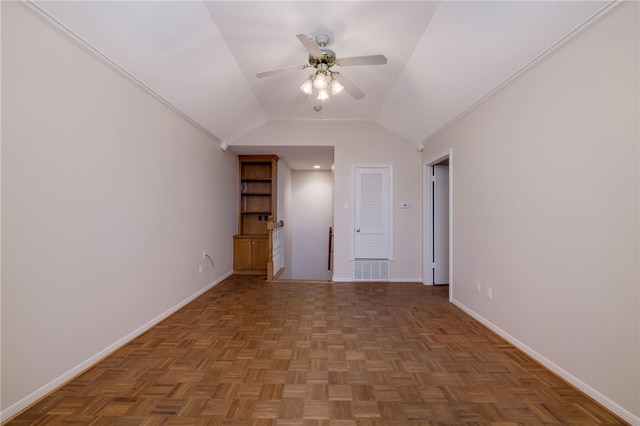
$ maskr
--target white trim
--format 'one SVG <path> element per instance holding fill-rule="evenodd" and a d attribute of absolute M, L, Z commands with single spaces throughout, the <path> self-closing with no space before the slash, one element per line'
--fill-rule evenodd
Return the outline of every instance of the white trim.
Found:
<path fill-rule="evenodd" d="M 423 219 L 422 223 L 423 227 L 422 239 L 423 247 L 422 270 L 423 277 L 422 282 L 425 285 L 433 285 L 432 263 L 433 253 L 433 248 L 431 242 L 432 238 L 432 229 L 431 225 L 432 219 L 432 207 L 431 187 L 432 163 L 435 161 L 427 161 L 423 167 Z M 436 162 L 440 160 L 435 160 Z"/>
<path fill-rule="evenodd" d="M 453 304 L 498 335 L 548 369 L 611 411 L 618 416 L 632 425 L 640 425 L 640 418 L 625 409 L 594 389 L 525 344 L 516 338 L 500 328 L 482 316 L 455 299 L 450 299 Z"/>
<path fill-rule="evenodd" d="M 218 284 L 231 275 L 231 271 L 216 280 L 212 282 L 205 287 L 180 302 L 118 340 L 76 366 L 52 381 L 48 383 L 24 398 L 0 412 L 0 422 L 5 422 L 14 417 L 47 395 L 73 379 L 83 373 L 109 355 L 125 345 L 194 300 L 198 297 Z"/>
<path fill-rule="evenodd" d="M 593 27 L 608 17 L 622 7 L 633 0 L 610 0 L 608 3 L 590 17 L 581 23 L 559 40 L 519 69 L 501 83 L 487 93 L 474 103 L 435 131 L 422 141 L 425 146 L 433 139 L 466 115 L 506 86 L 533 68 L 539 63 L 545 59 L 551 56 L 567 45 L 580 37 Z"/>
<path fill-rule="evenodd" d="M 433 276 L 431 272 L 431 259 L 433 258 L 432 247 L 433 234 L 431 225 L 432 219 L 432 191 L 430 181 L 432 166 L 445 159 L 449 158 L 449 300 L 452 300 L 454 284 L 453 269 L 453 197 L 453 148 L 449 148 L 448 150 L 431 157 L 424 162 L 423 171 L 423 253 L 422 265 L 423 277 L 421 281 L 424 285 L 433 285 Z"/>
<path fill-rule="evenodd" d="M 38 5 L 29 0 L 23 1 L 14 1 L 19 5 L 86 53 L 124 77 L 145 91 L 217 142 L 222 143 L 221 139 L 180 109 L 148 86 L 106 55 L 38 6 Z"/>
<path fill-rule="evenodd" d="M 422 279 L 420 277 L 410 278 L 395 278 L 391 277 L 389 281 L 389 282 L 394 283 L 394 282 L 401 283 L 422 283 Z"/>
<path fill-rule="evenodd" d="M 389 261 L 394 261 L 394 248 L 395 244 L 394 237 L 394 230 L 395 226 L 394 219 L 394 208 L 395 204 L 394 197 L 394 169 L 392 164 L 388 164 L 390 174 L 389 179 L 390 179 L 389 186 L 390 184 L 389 191 L 390 191 L 389 198 L 389 204 L 390 202 L 389 211 Z"/>
<path fill-rule="evenodd" d="M 453 229 L 454 225 L 453 216 L 454 209 L 453 200 L 453 190 L 454 186 L 453 177 L 453 169 L 454 165 L 453 154 L 453 150 L 452 146 L 449 150 L 449 223 L 449 296 L 449 301 L 453 300 L 454 283 L 453 266 L 454 261 L 453 254 Z"/>
<path fill-rule="evenodd" d="M 350 246 L 349 257 L 349 261 L 355 261 L 355 237 L 353 233 L 355 226 L 355 168 L 358 166 L 353 164 L 351 165 L 350 186 L 350 192 L 349 209 L 352 210 L 348 213 L 350 218 L 349 237 Z M 349 279 L 352 280 L 353 276 Z"/>

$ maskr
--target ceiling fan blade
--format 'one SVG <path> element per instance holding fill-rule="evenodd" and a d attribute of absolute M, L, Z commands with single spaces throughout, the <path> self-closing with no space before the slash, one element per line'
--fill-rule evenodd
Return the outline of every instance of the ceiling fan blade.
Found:
<path fill-rule="evenodd" d="M 337 65 L 342 66 L 350 66 L 373 65 L 382 65 L 387 64 L 387 58 L 383 55 L 371 55 L 369 56 L 362 56 L 354 57 L 340 58 L 336 60 Z"/>
<path fill-rule="evenodd" d="M 283 72 L 299 69 L 304 69 L 310 66 L 308 64 L 304 64 L 302 65 L 296 65 L 282 68 L 276 69 L 269 71 L 263 72 L 256 74 L 257 79 L 258 78 L 262 78 L 274 75 Z"/>
<path fill-rule="evenodd" d="M 304 103 L 308 100 L 309 96 L 309 95 L 301 91 L 298 91 L 298 94 L 295 101 L 297 103 Z"/>
<path fill-rule="evenodd" d="M 365 96 L 364 92 L 360 89 L 352 82 L 341 73 L 339 73 L 337 79 L 343 86 L 345 91 L 351 95 L 354 99 L 359 100 L 363 99 Z"/>
<path fill-rule="evenodd" d="M 305 47 L 312 56 L 317 57 L 322 57 L 323 54 L 318 45 L 314 40 L 314 39 L 304 34 L 295 35 Z"/>

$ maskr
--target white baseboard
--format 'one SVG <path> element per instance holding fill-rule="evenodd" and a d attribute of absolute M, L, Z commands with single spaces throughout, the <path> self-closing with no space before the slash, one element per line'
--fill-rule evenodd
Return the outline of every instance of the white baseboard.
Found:
<path fill-rule="evenodd" d="M 494 332 L 525 353 L 542 365 L 599 403 L 633 426 L 640 426 L 640 418 L 614 402 L 554 363 L 519 340 L 495 325 L 482 316 L 455 299 L 451 299 L 452 303 Z"/>
<path fill-rule="evenodd" d="M 419 278 L 392 278 L 391 277 L 390 282 L 394 282 L 413 283 L 418 283 L 422 284 L 422 279 L 421 277 Z"/>
<path fill-rule="evenodd" d="M 110 354 L 145 332 L 177 311 L 231 275 L 231 271 L 205 287 L 117 341 L 26 397 L 0 412 L 0 422 L 6 422 L 39 400 L 82 373 Z M 628 411 L 555 364 L 537 352 L 455 299 L 450 301 L 478 321 L 556 374 L 632 425 L 640 426 L 640 418 Z M 334 282 L 352 282 L 352 278 L 333 277 Z M 418 280 L 393 280 L 397 282 L 421 282 Z"/>
<path fill-rule="evenodd" d="M 42 398 L 81 374 L 112 353 L 168 317 L 231 275 L 231 271 L 218 279 L 172 307 L 94 355 L 52 381 L 48 383 L 21 400 L 10 406 L 0 412 L 0 422 L 5 422 L 17 415 Z"/>

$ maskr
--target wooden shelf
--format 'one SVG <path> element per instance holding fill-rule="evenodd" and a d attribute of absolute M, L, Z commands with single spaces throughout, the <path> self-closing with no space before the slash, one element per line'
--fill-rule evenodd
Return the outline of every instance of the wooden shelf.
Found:
<path fill-rule="evenodd" d="M 277 163 L 278 157 L 273 155 L 247 156 L 240 155 L 239 159 L 238 234 L 234 238 L 234 273 L 245 273 L 266 272 L 266 263 L 263 252 L 262 240 L 266 241 L 268 233 L 267 225 L 269 216 L 276 218 Z"/>
<path fill-rule="evenodd" d="M 275 174 L 274 165 L 271 157 L 276 157 L 274 156 L 239 156 L 241 161 L 240 168 L 240 178 L 244 180 L 271 180 Z"/>

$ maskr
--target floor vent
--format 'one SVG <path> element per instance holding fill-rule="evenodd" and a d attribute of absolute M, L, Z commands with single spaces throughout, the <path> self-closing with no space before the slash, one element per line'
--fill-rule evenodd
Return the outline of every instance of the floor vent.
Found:
<path fill-rule="evenodd" d="M 354 281 L 389 281 L 389 260 L 354 260 L 353 277 Z"/>

